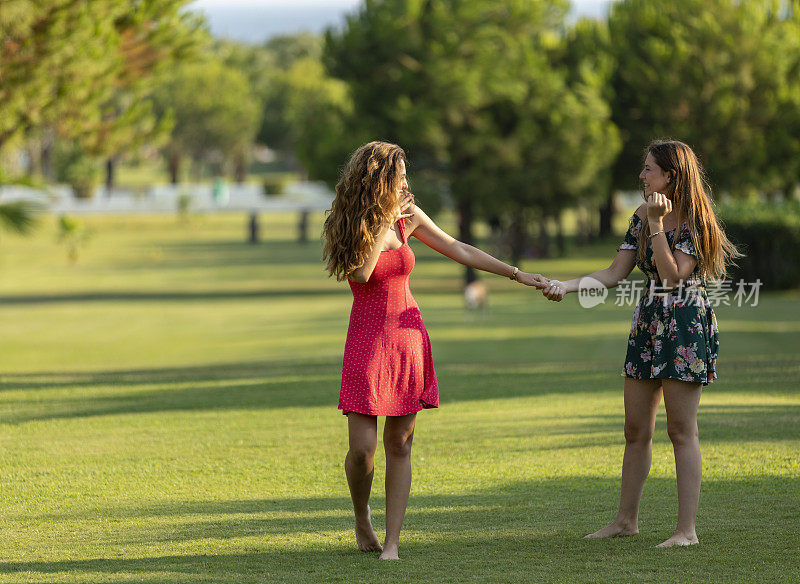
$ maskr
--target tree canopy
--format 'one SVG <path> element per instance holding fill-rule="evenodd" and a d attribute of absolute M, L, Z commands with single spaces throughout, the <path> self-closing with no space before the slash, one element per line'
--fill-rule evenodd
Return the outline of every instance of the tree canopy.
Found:
<path fill-rule="evenodd" d="M 580 194 L 589 192 L 593 176 L 612 161 L 619 143 L 597 78 L 582 70 L 581 59 L 571 68 L 564 56 L 566 3 L 529 0 L 468 3 L 449 0 L 366 2 L 360 11 L 350 17 L 342 31 L 328 33 L 325 60 L 332 73 L 349 84 L 360 122 L 374 136 L 397 142 L 406 147 L 416 166 L 443 179 L 461 214 L 461 240 L 472 241 L 470 224 L 475 213 L 506 214 L 512 222 L 519 219 L 523 209 L 546 215 L 555 214 Z"/>

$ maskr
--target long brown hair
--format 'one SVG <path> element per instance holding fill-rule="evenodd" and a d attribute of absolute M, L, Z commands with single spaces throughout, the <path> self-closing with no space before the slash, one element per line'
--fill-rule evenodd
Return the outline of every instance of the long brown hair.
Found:
<path fill-rule="evenodd" d="M 644 156 L 651 154 L 657 165 L 672 177 L 663 194 L 671 199 L 673 207 L 677 214 L 678 223 L 672 244 L 673 249 L 678 240 L 682 225 L 686 221 L 695 248 L 698 254 L 698 262 L 702 276 L 714 280 L 720 280 L 725 278 L 728 265 L 742 255 L 733 243 L 728 240 L 715 214 L 711 197 L 711 191 L 700 164 L 691 148 L 683 142 L 672 140 L 656 140 L 649 145 Z M 649 223 L 645 220 L 639 235 L 638 261 L 644 261 L 650 233 Z"/>
<path fill-rule="evenodd" d="M 327 261 L 326 269 L 341 282 L 364 263 L 382 224 L 390 223 L 396 214 L 399 201 L 401 180 L 400 161 L 406 162 L 405 152 L 397 145 L 385 142 L 373 141 L 358 148 L 349 159 L 335 188 L 336 194 L 323 227 L 324 246 L 322 259 Z"/>

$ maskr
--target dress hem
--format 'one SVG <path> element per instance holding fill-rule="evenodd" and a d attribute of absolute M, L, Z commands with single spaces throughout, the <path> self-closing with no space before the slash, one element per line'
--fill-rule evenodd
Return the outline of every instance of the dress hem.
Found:
<path fill-rule="evenodd" d="M 439 406 L 422 401 L 420 401 L 421 408 L 401 414 L 390 414 L 379 412 L 371 412 L 361 411 L 354 409 L 347 409 L 340 406 L 337 408 L 342 411 L 342 415 L 346 415 L 350 413 L 358 413 L 363 415 L 378 416 L 396 417 L 418 413 L 424 409 L 438 409 Z"/>
<path fill-rule="evenodd" d="M 634 377 L 629 375 L 624 371 L 619 374 L 623 377 L 638 380 L 671 380 L 682 381 L 688 383 L 701 383 L 704 387 L 714 382 L 717 378 L 716 374 L 714 374 L 714 377 L 710 379 L 705 381 L 695 380 L 688 380 L 675 377 L 664 376 L 644 377 Z"/>

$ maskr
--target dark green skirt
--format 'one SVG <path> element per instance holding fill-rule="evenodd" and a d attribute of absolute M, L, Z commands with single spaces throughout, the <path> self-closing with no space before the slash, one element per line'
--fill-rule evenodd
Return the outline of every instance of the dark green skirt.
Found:
<path fill-rule="evenodd" d="M 706 385 L 716 379 L 716 362 L 719 346 L 717 321 L 704 289 L 700 289 L 683 298 L 670 295 L 663 296 L 647 293 L 639 301 L 633 315 L 623 376 L 639 379 L 673 379 Z"/>

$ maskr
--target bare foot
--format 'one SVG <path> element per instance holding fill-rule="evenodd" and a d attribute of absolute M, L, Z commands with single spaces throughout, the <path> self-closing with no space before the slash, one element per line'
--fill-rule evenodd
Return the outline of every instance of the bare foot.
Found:
<path fill-rule="evenodd" d="M 399 560 L 398 550 L 398 546 L 395 544 L 391 545 L 386 545 L 382 554 L 379 559 L 382 560 Z"/>
<path fill-rule="evenodd" d="M 631 536 L 639 533 L 638 526 L 631 526 L 626 523 L 619 523 L 616 521 L 611 524 L 591 534 L 584 536 L 584 538 L 590 539 L 616 537 L 621 536 Z"/>
<path fill-rule="evenodd" d="M 367 517 L 363 520 L 356 519 L 356 524 L 355 529 L 357 545 L 362 552 L 382 551 L 383 549 L 371 523 L 371 517 L 370 508 L 367 506 Z"/>
<path fill-rule="evenodd" d="M 697 536 L 693 533 L 690 534 L 676 533 L 672 537 L 656 546 L 659 548 L 667 548 L 675 546 L 688 546 L 695 545 L 699 543 Z"/>

